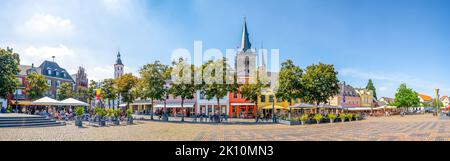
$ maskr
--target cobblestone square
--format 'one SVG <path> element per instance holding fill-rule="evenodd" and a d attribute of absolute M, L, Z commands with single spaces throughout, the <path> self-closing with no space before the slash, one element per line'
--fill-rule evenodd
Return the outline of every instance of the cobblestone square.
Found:
<path fill-rule="evenodd" d="M 278 124 L 236 125 L 225 125 L 159 122 L 143 121 L 136 120 L 134 125 L 127 125 L 100 127 L 88 126 L 82 128 L 78 128 L 74 126 L 73 122 L 68 122 L 67 126 L 36 128 L 0 128 L 0 141 L 7 141 L 85 141 L 164 141 L 168 140 L 175 141 L 311 141 L 309 140 L 318 141 L 450 141 L 450 120 L 441 120 L 431 115 L 414 115 L 403 117 L 398 116 L 369 118 L 368 120 L 340 123 L 299 126 L 290 126 Z"/>

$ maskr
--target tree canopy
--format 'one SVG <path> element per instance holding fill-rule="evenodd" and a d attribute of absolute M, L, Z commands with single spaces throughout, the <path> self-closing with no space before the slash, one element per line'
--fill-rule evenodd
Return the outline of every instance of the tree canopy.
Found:
<path fill-rule="evenodd" d="M 282 63 L 281 69 L 279 75 L 278 87 L 275 95 L 278 98 L 289 101 L 290 105 L 292 105 L 292 100 L 295 99 L 300 98 L 304 95 L 303 91 L 304 87 L 303 88 L 301 77 L 302 79 L 303 70 L 299 67 L 293 64 L 292 59 L 291 61 L 290 59 L 285 62 Z"/>
<path fill-rule="evenodd" d="M 59 89 L 57 91 L 57 95 L 59 100 L 62 100 L 73 97 L 73 92 L 72 88 L 73 90 L 72 84 L 66 82 L 62 82 L 64 83 L 61 83 Z"/>
<path fill-rule="evenodd" d="M 12 49 L 8 48 L 6 50 L 0 48 L 0 88 L 0 97 L 2 98 L 6 98 L 8 94 L 13 93 L 16 89 L 18 85 L 17 78 L 16 80 L 16 76 L 20 71 L 19 67 L 20 61 L 19 56 L 16 52 L 15 54 Z"/>
<path fill-rule="evenodd" d="M 47 79 L 42 75 L 35 73 L 31 73 L 29 74 L 28 74 L 26 79 L 28 84 L 26 91 L 30 99 L 33 100 L 41 98 L 45 95 L 45 93 L 50 87 L 47 83 Z"/>
<path fill-rule="evenodd" d="M 132 91 L 133 88 L 137 86 L 138 82 L 139 81 L 137 77 L 134 76 L 130 73 L 126 74 L 125 74 L 120 77 L 117 78 L 115 84 L 116 82 L 117 92 L 122 96 L 122 100 L 123 102 L 127 102 L 128 105 L 127 108 L 131 102 L 132 104 L 135 98 L 133 94 L 138 92 L 134 91 Z"/>
<path fill-rule="evenodd" d="M 396 94 L 395 95 L 395 102 L 392 104 L 395 106 L 403 108 L 418 107 L 420 106 L 420 99 L 418 98 L 418 94 L 412 89 L 407 87 L 406 84 L 401 84 L 397 90 Z"/>
<path fill-rule="evenodd" d="M 319 63 L 318 65 L 313 64 L 307 67 L 305 74 L 302 75 L 302 79 L 304 90 L 303 101 L 313 104 L 319 105 L 321 103 L 326 103 L 330 98 L 339 93 L 339 88 L 337 76 L 338 73 L 335 70 L 333 65 Z"/>
<path fill-rule="evenodd" d="M 372 79 L 369 79 L 368 83 L 366 87 L 366 89 L 371 90 L 373 93 L 373 97 L 376 99 L 374 100 L 378 100 L 376 92 L 376 89 L 372 81 Z"/>

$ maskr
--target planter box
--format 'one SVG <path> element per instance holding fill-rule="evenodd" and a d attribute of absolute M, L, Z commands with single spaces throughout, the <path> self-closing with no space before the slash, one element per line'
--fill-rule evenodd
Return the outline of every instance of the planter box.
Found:
<path fill-rule="evenodd" d="M 81 119 L 77 119 L 76 121 L 75 119 L 75 126 L 82 127 L 83 126 L 82 121 Z"/>
<path fill-rule="evenodd" d="M 129 124 L 133 124 L 133 118 L 128 118 L 127 123 Z"/>
<path fill-rule="evenodd" d="M 99 122 L 99 126 L 106 126 L 106 121 L 102 120 L 100 121 Z"/>
<path fill-rule="evenodd" d="M 301 122 L 299 121 L 291 121 L 283 120 L 279 120 L 280 125 L 281 124 L 290 125 L 301 125 Z"/>

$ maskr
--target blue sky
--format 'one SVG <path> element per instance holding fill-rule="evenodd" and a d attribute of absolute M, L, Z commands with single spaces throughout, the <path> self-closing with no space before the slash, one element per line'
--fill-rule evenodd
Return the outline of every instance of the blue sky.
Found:
<path fill-rule="evenodd" d="M 443 95 L 450 94 L 450 76 L 448 68 L 450 57 L 450 1 L 446 0 L 266 0 L 153 0 L 146 1 L 136 0 L 17 0 L 0 1 L 0 47 L 12 46 L 21 56 L 22 64 L 38 64 L 54 55 L 58 63 L 72 73 L 81 65 L 87 68 L 88 76 L 93 79 L 113 78 L 113 66 L 118 48 L 120 49 L 127 72 L 135 73 L 144 64 L 159 60 L 165 63 L 169 62 L 172 51 L 178 48 L 186 48 L 192 51 L 194 40 L 202 40 L 204 49 L 215 48 L 222 50 L 239 46 L 243 21 L 243 17 L 247 17 L 248 26 L 253 47 L 259 48 L 263 40 L 265 48 L 280 49 L 281 61 L 291 59 L 303 68 L 310 64 L 320 62 L 334 64 L 339 73 L 339 79 L 357 87 L 365 87 L 368 78 L 372 78 L 377 88 L 379 96 L 393 96 L 400 83 L 405 83 L 419 92 L 431 95 L 437 86 L 443 90 Z"/>

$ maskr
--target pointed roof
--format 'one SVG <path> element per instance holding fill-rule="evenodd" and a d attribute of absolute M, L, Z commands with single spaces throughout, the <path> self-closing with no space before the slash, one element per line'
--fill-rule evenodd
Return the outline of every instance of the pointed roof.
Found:
<path fill-rule="evenodd" d="M 263 43 L 261 43 L 260 53 L 259 60 L 259 66 L 265 68 L 266 66 L 264 56 Z"/>
<path fill-rule="evenodd" d="M 121 62 L 121 58 L 120 51 L 118 51 L 116 63 L 116 65 L 123 65 L 122 60 Z"/>
<path fill-rule="evenodd" d="M 251 49 L 251 44 L 249 39 L 249 35 L 247 27 L 246 18 L 244 18 L 244 24 L 242 34 L 241 47 L 241 51 L 245 52 L 249 49 Z"/>

